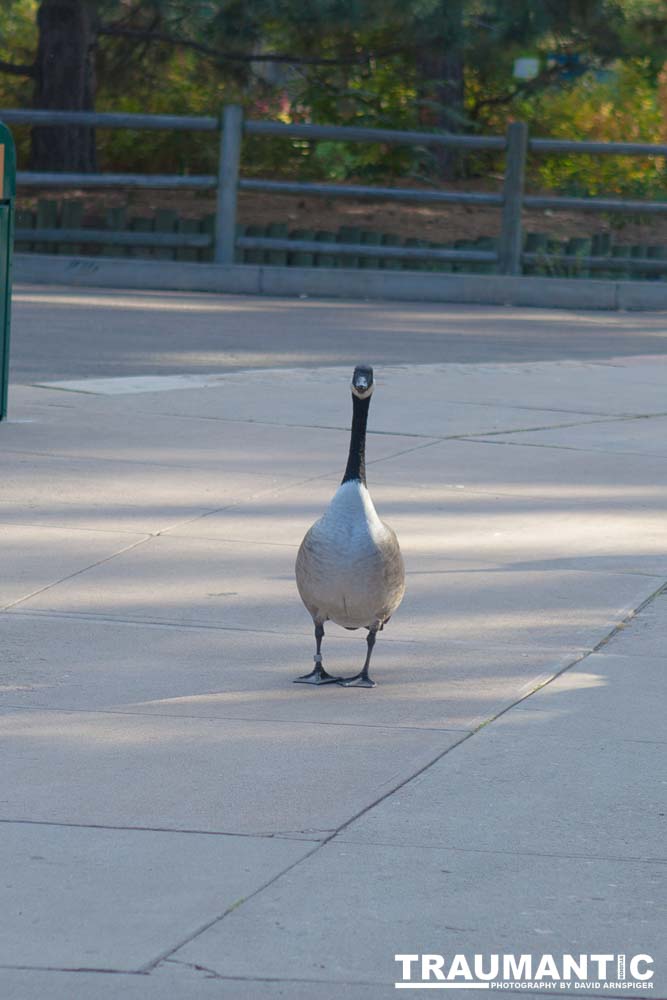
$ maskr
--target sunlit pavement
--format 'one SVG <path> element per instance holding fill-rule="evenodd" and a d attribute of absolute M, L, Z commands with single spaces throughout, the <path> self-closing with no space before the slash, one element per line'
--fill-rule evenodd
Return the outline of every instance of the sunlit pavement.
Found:
<path fill-rule="evenodd" d="M 605 355 L 605 316 L 463 308 L 281 303 L 200 296 L 123 295 L 19 289 L 14 316 L 16 373 L 9 421 L 1 426 L 0 723 L 2 727 L 0 987 L 1 1000 L 276 998 L 366 1000 L 393 996 L 402 969 L 394 954 L 648 954 L 654 958 L 654 997 L 667 996 L 665 837 L 667 599 L 659 594 L 667 579 L 667 365 L 664 315 L 615 316 Z M 339 483 L 346 458 L 355 324 L 361 357 L 377 366 L 368 445 L 368 482 L 380 514 L 399 534 L 408 571 L 406 601 L 379 639 L 373 659 L 377 689 L 307 688 L 290 682 L 312 664 L 312 628 L 292 581 L 296 547 Z M 364 661 L 364 636 L 330 626 L 323 647 L 327 669 L 352 675 Z M 465 329 L 476 330 L 475 360 L 466 359 Z M 602 990 L 588 995 L 636 996 L 635 989 Z M 228 322 L 237 334 L 235 361 L 228 353 Z M 98 366 L 90 343 L 103 334 Z M 584 992 L 555 983 L 559 996 Z"/>

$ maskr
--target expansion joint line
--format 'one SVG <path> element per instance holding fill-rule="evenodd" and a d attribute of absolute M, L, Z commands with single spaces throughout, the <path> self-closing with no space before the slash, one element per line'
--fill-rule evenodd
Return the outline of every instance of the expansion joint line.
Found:
<path fill-rule="evenodd" d="M 87 572 L 92 569 L 105 564 L 122 555 L 144 544 L 152 539 L 154 535 L 149 534 L 111 554 L 65 576 L 3 606 L 0 610 L 4 612 L 15 608 L 27 601 Z"/>

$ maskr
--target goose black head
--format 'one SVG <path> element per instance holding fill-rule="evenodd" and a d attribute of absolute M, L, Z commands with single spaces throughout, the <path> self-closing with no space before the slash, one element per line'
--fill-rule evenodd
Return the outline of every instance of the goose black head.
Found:
<path fill-rule="evenodd" d="M 370 397 L 374 389 L 373 372 L 372 367 L 367 365 L 360 365 L 355 368 L 352 380 L 352 391 L 353 395 L 360 399 L 366 399 Z"/>

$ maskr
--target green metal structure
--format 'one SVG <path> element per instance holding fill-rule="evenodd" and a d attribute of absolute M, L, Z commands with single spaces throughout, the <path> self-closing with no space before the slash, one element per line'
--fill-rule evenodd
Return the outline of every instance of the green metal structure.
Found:
<path fill-rule="evenodd" d="M 7 409 L 10 339 L 11 297 L 11 282 L 15 188 L 15 148 L 11 132 L 0 121 L 0 421 L 6 417 Z"/>

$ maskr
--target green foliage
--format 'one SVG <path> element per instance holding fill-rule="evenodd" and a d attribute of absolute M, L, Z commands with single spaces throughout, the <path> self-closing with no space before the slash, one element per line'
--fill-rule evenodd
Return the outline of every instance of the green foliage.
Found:
<path fill-rule="evenodd" d="M 0 60 L 11 64 L 30 65 L 33 60 L 37 41 L 36 14 L 39 0 L 4 0 L 4 5 L 0 15 Z M 30 106 L 34 84 L 30 77 L 4 73 L 0 73 L 0 107 L 17 108 Z M 13 130 L 17 148 L 17 162 L 20 167 L 27 163 L 29 152 L 29 129 L 22 128 Z"/>
<path fill-rule="evenodd" d="M 469 131 L 504 133 L 508 118 L 527 119 L 533 135 L 587 139 L 667 142 L 667 76 L 662 64 L 667 50 L 667 10 L 653 0 L 385 0 L 382 4 L 362 0 L 146 0 L 98 0 L 95 4 L 102 30 L 97 50 L 98 110 L 218 115 L 227 101 L 242 102 L 249 117 L 429 131 L 442 125 L 442 93 L 428 76 L 443 47 L 462 52 L 465 69 L 465 108 L 451 111 L 450 120 Z M 244 143 L 245 174 L 383 182 L 414 176 L 440 180 L 442 166 L 430 151 L 384 144 L 312 142 L 248 137 Z M 102 170 L 125 171 L 215 173 L 218 153 L 214 134 L 98 130 L 99 165 Z M 662 197 L 666 167 L 661 159 L 569 157 L 533 158 L 531 180 L 542 187 L 578 194 L 616 193 Z M 40 0 L 0 0 L 0 61 L 30 65 L 37 45 L 36 15 Z M 550 52 L 579 55 L 589 71 L 572 82 L 546 71 L 537 81 L 517 86 L 511 64 L 518 55 L 535 54 L 545 63 Z M 32 78 L 0 72 L 0 106 L 31 106 Z M 491 154 L 465 156 L 467 172 L 487 175 L 502 166 Z M 276 52 L 330 61 L 321 64 L 236 59 L 234 55 L 260 56 Z M 29 146 L 28 129 L 17 129 L 19 160 L 25 164 Z"/>
<path fill-rule="evenodd" d="M 32 62 L 37 39 L 36 18 L 37 9 L 39 5 L 38 0 L 4 0 L 3 8 L 0 14 L 0 59 L 11 63 L 28 64 Z M 16 88 L 20 88 L 25 78 L 14 76 L 5 76 L 3 73 L 0 77 L 0 93 L 3 99 L 8 95 L 17 92 Z"/>
<path fill-rule="evenodd" d="M 305 7 L 299 0 L 277 3 L 267 0 L 241 4 L 229 1 L 189 8 L 188 37 L 225 51 L 300 52 L 334 61 L 332 65 L 292 66 L 288 64 L 216 62 L 187 49 L 153 44 L 142 52 L 141 62 L 127 59 L 127 40 L 101 37 L 98 109 L 218 115 L 226 101 L 243 102 L 247 116 L 408 129 L 418 127 L 414 73 L 401 54 L 378 60 L 357 58 L 357 54 L 394 45 L 387 10 L 381 18 L 355 0 L 320 0 Z M 244 173 L 332 180 L 385 178 L 410 172 L 419 164 L 413 149 L 371 144 L 314 143 L 250 137 L 244 143 Z M 212 172 L 218 152 L 208 135 L 167 136 L 156 132 L 136 136 L 120 132 L 98 133 L 102 169 L 151 170 L 182 170 L 188 164 L 191 172 Z M 164 32 L 177 20 L 178 3 L 161 4 L 168 17 Z"/>
<path fill-rule="evenodd" d="M 97 109 L 101 111 L 122 111 L 130 113 L 143 113 L 195 115 L 219 115 L 226 98 L 219 82 L 202 79 L 202 69 L 193 53 L 172 52 L 167 57 L 144 61 L 143 72 L 132 79 L 129 87 L 121 93 L 113 86 L 103 85 L 98 93 Z M 153 173 L 215 173 L 217 169 L 218 143 L 216 134 L 199 132 L 143 131 L 135 132 L 125 129 L 98 130 L 97 140 L 100 169 L 111 171 L 130 171 Z"/>
<path fill-rule="evenodd" d="M 647 60 L 617 63 L 612 72 L 602 78 L 591 72 L 568 86 L 548 91 L 529 99 L 517 101 L 512 112 L 530 123 L 532 135 L 595 141 L 663 143 L 667 141 L 667 75 L 663 72 L 656 84 L 652 82 Z M 659 198 L 665 196 L 665 161 L 663 157 L 650 158 L 572 155 L 533 158 L 533 177 L 542 187 L 577 196 L 607 194 Z"/>
<path fill-rule="evenodd" d="M 312 120 L 324 123 L 407 130 L 419 128 L 414 73 L 406 73 L 405 64 L 399 57 L 393 57 L 376 64 L 342 68 L 322 79 L 322 74 L 301 75 L 296 79 L 291 98 L 297 106 L 310 109 Z M 326 179 L 340 181 L 351 177 L 368 180 L 404 175 L 418 169 L 419 155 L 412 147 L 399 147 L 387 144 L 319 142 L 313 151 L 311 165 Z"/>

